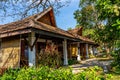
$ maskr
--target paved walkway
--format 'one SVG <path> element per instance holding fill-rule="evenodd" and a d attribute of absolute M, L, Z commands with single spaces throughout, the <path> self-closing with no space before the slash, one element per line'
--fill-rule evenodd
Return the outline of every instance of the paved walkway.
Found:
<path fill-rule="evenodd" d="M 83 71 L 83 69 L 85 69 L 89 67 L 95 66 L 99 66 L 106 69 L 106 65 L 110 65 L 110 64 L 112 60 L 106 60 L 104 61 L 96 59 L 98 58 L 94 58 L 92 59 L 88 59 L 84 61 L 81 61 L 81 64 L 79 64 L 71 65 L 71 66 L 73 69 L 73 73 L 77 73 Z"/>

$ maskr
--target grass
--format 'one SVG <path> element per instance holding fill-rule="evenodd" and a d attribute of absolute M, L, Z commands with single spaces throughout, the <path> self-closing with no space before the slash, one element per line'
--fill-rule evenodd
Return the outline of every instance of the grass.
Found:
<path fill-rule="evenodd" d="M 120 69 L 114 69 L 109 73 L 113 75 L 113 78 L 109 80 L 120 80 Z"/>

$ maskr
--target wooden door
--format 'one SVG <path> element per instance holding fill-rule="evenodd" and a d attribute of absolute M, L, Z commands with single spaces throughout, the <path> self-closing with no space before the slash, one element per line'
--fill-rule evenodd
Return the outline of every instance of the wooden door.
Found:
<path fill-rule="evenodd" d="M 84 43 L 81 43 L 80 46 L 80 52 L 81 58 L 83 61 L 86 57 L 86 49 L 84 48 L 86 48 Z"/>
<path fill-rule="evenodd" d="M 20 62 L 20 67 L 23 67 L 28 66 L 28 46 L 26 45 L 24 40 L 21 40 L 21 49 Z M 26 52 L 26 50 L 27 50 L 27 51 Z"/>

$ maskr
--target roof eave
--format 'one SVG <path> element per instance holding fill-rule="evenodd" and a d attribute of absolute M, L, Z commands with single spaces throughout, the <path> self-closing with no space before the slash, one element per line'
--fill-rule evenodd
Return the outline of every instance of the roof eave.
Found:
<path fill-rule="evenodd" d="M 32 32 L 31 31 L 31 29 L 20 29 L 22 30 L 10 31 L 5 33 L 1 33 L 0 36 L 0 38 L 3 38 L 12 36 L 24 34 Z"/>
<path fill-rule="evenodd" d="M 51 32 L 43 30 L 35 29 L 37 28 L 32 28 L 32 32 L 39 33 L 37 34 L 45 35 L 53 37 L 58 37 L 59 38 L 66 39 L 74 41 L 82 41 L 80 39 L 69 37 L 64 35 Z"/>

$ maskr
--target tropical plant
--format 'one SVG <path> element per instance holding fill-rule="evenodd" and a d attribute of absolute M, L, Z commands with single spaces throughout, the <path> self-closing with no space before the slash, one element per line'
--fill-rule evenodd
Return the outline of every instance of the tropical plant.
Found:
<path fill-rule="evenodd" d="M 52 51 L 48 52 L 44 51 L 44 52 L 39 53 L 39 55 L 37 55 L 38 59 L 37 62 L 38 60 L 38 66 L 41 65 L 52 67 L 57 68 L 61 66 L 62 64 L 61 56 L 59 52 L 57 51 Z"/>
<path fill-rule="evenodd" d="M 87 69 L 83 72 L 82 72 L 75 74 L 72 73 L 72 69 L 70 68 L 60 68 L 58 69 L 50 68 L 46 66 L 42 66 L 37 68 L 33 67 L 28 68 L 16 69 L 10 69 L 3 74 L 5 75 L 0 76 L 0 80 L 87 80 L 85 79 L 92 80 L 106 80 L 112 78 L 112 75 L 110 74 L 104 74 L 102 71 L 102 69 L 96 66 L 95 67 L 91 67 Z"/>

